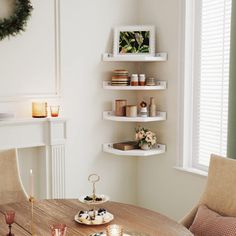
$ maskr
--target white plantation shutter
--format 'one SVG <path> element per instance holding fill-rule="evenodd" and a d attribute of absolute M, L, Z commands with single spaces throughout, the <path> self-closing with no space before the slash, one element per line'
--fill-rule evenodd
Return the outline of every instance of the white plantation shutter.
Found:
<path fill-rule="evenodd" d="M 226 156 L 227 140 L 228 103 L 229 69 L 230 41 L 231 5 L 231 0 L 194 0 L 199 1 L 200 5 L 197 11 L 197 28 L 195 54 L 194 68 L 193 97 L 193 129 L 192 163 L 193 167 L 204 170 L 209 164 L 209 158 L 211 153 L 213 153 Z"/>

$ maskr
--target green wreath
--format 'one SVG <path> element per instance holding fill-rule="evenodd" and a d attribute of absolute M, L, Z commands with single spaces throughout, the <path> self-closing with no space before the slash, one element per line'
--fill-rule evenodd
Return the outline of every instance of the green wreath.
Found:
<path fill-rule="evenodd" d="M 0 20 L 0 40 L 2 40 L 7 37 L 11 36 L 15 36 L 21 32 L 21 31 L 25 31 L 25 29 L 27 22 L 28 19 L 31 15 L 33 8 L 30 2 L 30 0 L 15 0 L 15 9 L 12 15 L 8 18 L 4 18 Z"/>

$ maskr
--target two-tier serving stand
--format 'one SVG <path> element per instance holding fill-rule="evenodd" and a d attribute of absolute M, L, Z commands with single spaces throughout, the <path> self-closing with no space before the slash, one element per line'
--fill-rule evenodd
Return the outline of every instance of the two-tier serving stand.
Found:
<path fill-rule="evenodd" d="M 105 224 L 111 222 L 114 218 L 114 216 L 110 213 L 105 210 L 102 215 L 102 221 L 98 222 L 96 219 L 99 209 L 97 208 L 98 206 L 103 204 L 108 201 L 109 201 L 109 197 L 107 195 L 101 194 L 97 194 L 96 191 L 96 183 L 100 181 L 100 176 L 96 174 L 90 174 L 88 177 L 88 181 L 93 184 L 92 185 L 92 195 L 84 195 L 79 197 L 79 201 L 84 204 L 85 204 L 91 208 L 87 211 L 85 211 L 85 214 L 88 214 L 88 219 L 85 220 L 80 217 L 82 217 L 80 212 L 78 212 L 77 216 L 76 214 L 74 219 L 79 223 L 89 225 L 100 225 Z"/>

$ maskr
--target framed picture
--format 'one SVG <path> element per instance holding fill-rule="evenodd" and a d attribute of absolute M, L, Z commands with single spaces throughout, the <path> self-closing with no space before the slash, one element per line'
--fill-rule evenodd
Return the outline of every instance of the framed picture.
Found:
<path fill-rule="evenodd" d="M 153 26 L 138 25 L 136 26 L 122 26 L 114 28 L 114 39 L 113 52 L 114 56 L 121 56 L 123 55 L 127 56 L 148 55 L 154 56 L 155 54 L 155 27 Z"/>

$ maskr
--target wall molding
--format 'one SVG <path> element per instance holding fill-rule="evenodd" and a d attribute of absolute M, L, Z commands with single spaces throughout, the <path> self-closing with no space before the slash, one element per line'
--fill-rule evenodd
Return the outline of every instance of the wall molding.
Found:
<path fill-rule="evenodd" d="M 42 92 L 36 93 L 24 93 L 6 96 L 1 96 L 0 94 L 0 102 L 14 102 L 23 101 L 31 99 L 47 99 L 45 98 L 52 99 L 56 99 L 60 98 L 61 94 L 61 51 L 60 38 L 61 40 L 60 31 L 60 0 L 54 0 L 54 17 L 53 15 L 54 21 L 54 47 L 55 51 L 54 56 L 54 66 L 55 64 L 54 70 L 54 74 L 53 78 L 49 78 L 53 80 L 54 87 L 54 91 L 50 93 L 40 93 Z"/>

